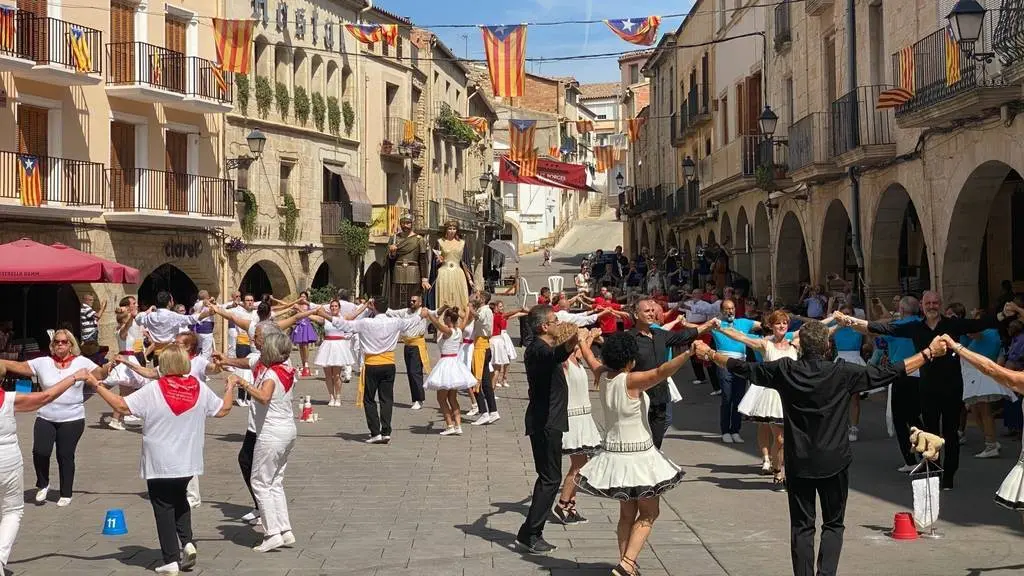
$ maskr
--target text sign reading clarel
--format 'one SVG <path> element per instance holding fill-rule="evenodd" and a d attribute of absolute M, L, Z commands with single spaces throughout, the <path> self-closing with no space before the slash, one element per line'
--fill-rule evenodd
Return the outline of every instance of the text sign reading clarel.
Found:
<path fill-rule="evenodd" d="M 165 256 L 177 258 L 198 258 L 204 251 L 204 246 L 202 241 L 198 240 L 169 240 L 163 244 Z"/>

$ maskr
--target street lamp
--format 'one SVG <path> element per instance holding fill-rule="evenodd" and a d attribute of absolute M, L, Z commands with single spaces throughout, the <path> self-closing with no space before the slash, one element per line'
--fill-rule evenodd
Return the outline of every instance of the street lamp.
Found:
<path fill-rule="evenodd" d="M 695 175 L 696 170 L 696 166 L 694 162 L 688 154 L 683 161 L 682 165 L 684 176 L 687 182 L 692 181 Z"/>
<path fill-rule="evenodd" d="M 958 41 L 969 57 L 980 62 L 991 63 L 995 54 L 988 52 L 974 53 L 974 45 L 981 37 L 984 19 L 988 10 L 976 0 L 958 0 L 947 17 Z"/>
<path fill-rule="evenodd" d="M 478 178 L 480 190 L 481 192 L 485 192 L 492 181 L 493 175 L 490 170 L 482 175 Z"/>
<path fill-rule="evenodd" d="M 259 129 L 253 129 L 246 138 L 247 144 L 252 155 L 240 156 L 236 158 L 230 158 L 226 160 L 226 166 L 227 170 L 231 170 L 239 168 L 248 168 L 252 162 L 259 159 L 263 152 L 267 138 Z"/>
<path fill-rule="evenodd" d="M 767 138 L 771 139 L 776 130 L 779 118 L 776 113 L 771 110 L 770 106 L 766 105 L 758 120 L 761 133 L 765 135 Z"/>
<path fill-rule="evenodd" d="M 615 180 L 618 188 L 622 189 L 624 182 L 624 177 L 621 171 L 616 175 Z"/>

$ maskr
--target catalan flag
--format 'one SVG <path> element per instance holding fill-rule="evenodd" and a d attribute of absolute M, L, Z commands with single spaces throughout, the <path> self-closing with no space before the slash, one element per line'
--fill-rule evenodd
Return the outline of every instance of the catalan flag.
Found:
<path fill-rule="evenodd" d="M 538 152 L 534 149 L 527 152 L 522 159 L 519 160 L 520 170 L 520 176 L 535 177 L 537 173 Z"/>
<path fill-rule="evenodd" d="M 947 25 L 945 32 L 945 59 L 946 85 L 950 87 L 961 80 L 961 51 L 959 45 L 954 36 L 951 25 Z"/>
<path fill-rule="evenodd" d="M 415 131 L 416 125 L 414 121 L 408 120 L 403 120 L 403 134 L 402 143 L 405 144 L 411 143 L 415 141 Z"/>
<path fill-rule="evenodd" d="M 914 97 L 913 93 L 903 88 L 896 88 L 884 91 L 879 94 L 876 104 L 876 109 L 881 110 L 895 108 L 904 104 Z"/>
<path fill-rule="evenodd" d="M 363 44 L 373 44 L 380 40 L 382 31 L 380 26 L 375 24 L 346 24 L 345 27 L 353 37 Z"/>
<path fill-rule="evenodd" d="M 87 73 L 93 71 L 93 66 L 90 47 L 84 30 L 80 27 L 76 26 L 72 26 L 70 30 L 69 41 L 75 64 L 75 68 L 77 72 Z"/>
<path fill-rule="evenodd" d="M 0 51 L 9 52 L 13 52 L 15 47 L 15 23 L 16 9 L 11 7 L 0 6 Z"/>
<path fill-rule="evenodd" d="M 618 36 L 622 39 L 633 44 L 647 46 L 652 45 L 656 40 L 658 28 L 660 24 L 660 17 L 656 16 L 650 16 L 643 18 L 608 19 L 603 22 Z"/>
<path fill-rule="evenodd" d="M 211 67 L 211 72 L 220 94 L 222 97 L 227 91 L 227 85 L 225 79 L 223 69 L 215 65 Z"/>
<path fill-rule="evenodd" d="M 462 121 L 474 129 L 481 137 L 486 135 L 489 123 L 487 119 L 483 117 L 473 116 L 469 117 L 460 118 Z"/>
<path fill-rule="evenodd" d="M 515 25 L 513 26 L 482 26 L 483 41 L 494 97 L 521 97 L 525 93 L 525 64 L 527 25 Z"/>
<path fill-rule="evenodd" d="M 535 120 L 509 119 L 510 146 L 510 156 L 513 160 L 518 161 L 522 159 L 534 148 L 534 144 L 536 124 Z"/>
<path fill-rule="evenodd" d="M 576 126 L 577 132 L 581 134 L 586 134 L 593 131 L 593 122 L 590 120 L 576 120 Z"/>
<path fill-rule="evenodd" d="M 628 133 L 630 142 L 635 142 L 639 139 L 641 127 L 645 124 L 646 118 L 628 119 Z"/>
<path fill-rule="evenodd" d="M 379 26 L 379 37 L 390 46 L 395 47 L 399 38 L 399 29 L 397 24 L 384 24 Z"/>
<path fill-rule="evenodd" d="M 916 92 L 915 79 L 915 55 L 913 46 L 907 46 L 899 50 L 898 55 L 898 64 L 899 68 L 898 81 L 898 87 L 903 89 L 913 94 Z"/>
<path fill-rule="evenodd" d="M 600 172 L 606 172 L 611 169 L 615 161 L 615 152 L 612 146 L 606 146 L 599 146 L 595 147 L 595 151 L 597 163 L 596 170 Z"/>
<path fill-rule="evenodd" d="M 155 52 L 150 57 L 150 84 L 161 85 L 163 80 L 162 75 L 162 61 L 160 52 Z"/>
<path fill-rule="evenodd" d="M 18 161 L 17 168 L 20 190 L 21 201 L 23 206 L 39 207 L 44 203 L 40 178 L 38 160 L 37 156 L 25 155 L 18 155 Z"/>
<path fill-rule="evenodd" d="M 226 71 L 242 74 L 247 74 L 250 63 L 253 40 L 253 32 L 255 21 L 249 20 L 229 20 L 213 18 L 214 39 L 219 66 L 222 72 Z"/>
<path fill-rule="evenodd" d="M 552 157 L 553 158 L 560 158 L 560 150 L 558 146 L 550 146 L 549 148 L 548 155 Z"/>

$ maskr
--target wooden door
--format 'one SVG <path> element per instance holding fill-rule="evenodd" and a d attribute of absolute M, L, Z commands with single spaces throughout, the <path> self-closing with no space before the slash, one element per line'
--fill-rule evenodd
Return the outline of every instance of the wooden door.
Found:
<path fill-rule="evenodd" d="M 17 138 L 18 154 L 36 156 L 36 168 L 39 172 L 41 188 L 44 201 L 52 199 L 48 197 L 48 148 L 47 144 L 48 134 L 48 113 L 46 109 L 23 105 L 18 105 Z"/>
<path fill-rule="evenodd" d="M 747 78 L 746 83 L 747 105 L 747 114 L 748 134 L 760 134 L 759 120 L 762 108 L 761 89 L 761 74 L 757 73 Z"/>
<path fill-rule="evenodd" d="M 736 96 L 736 123 L 737 135 L 741 137 L 747 133 L 746 118 L 746 110 L 744 88 L 744 84 L 741 82 L 735 86 Z"/>
<path fill-rule="evenodd" d="M 134 6 L 114 2 L 110 3 L 110 27 L 109 64 L 113 81 L 118 84 L 134 82 L 139 75 L 136 70 L 136 53 L 134 29 L 135 11 Z"/>
<path fill-rule="evenodd" d="M 186 22 L 166 16 L 165 23 L 165 47 L 177 54 L 164 54 L 162 58 L 164 84 L 169 88 L 184 93 L 186 82 L 185 84 L 186 65 L 185 61 L 186 45 Z"/>
<path fill-rule="evenodd" d="M 136 207 L 135 191 L 137 180 L 135 150 L 135 125 L 121 122 L 111 122 L 111 167 L 110 186 L 114 210 L 133 211 Z M 151 206 L 143 202 L 142 207 Z"/>
<path fill-rule="evenodd" d="M 177 213 L 188 213 L 188 207 L 187 143 L 188 135 L 183 133 L 167 131 L 165 139 L 166 143 L 166 177 L 167 207 L 169 211 Z"/>
<path fill-rule="evenodd" d="M 49 33 L 47 15 L 47 0 L 18 0 L 17 7 L 21 13 L 17 15 L 19 30 L 18 41 L 19 53 L 27 58 L 37 62 L 49 62 L 49 48 L 48 43 Z"/>

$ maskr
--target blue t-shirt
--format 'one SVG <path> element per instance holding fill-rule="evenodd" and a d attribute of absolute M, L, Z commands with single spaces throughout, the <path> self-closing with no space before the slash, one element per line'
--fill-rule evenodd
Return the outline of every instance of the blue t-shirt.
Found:
<path fill-rule="evenodd" d="M 721 352 L 727 352 L 741 355 L 745 355 L 746 347 L 743 343 L 729 337 L 725 334 L 719 331 L 713 331 L 713 337 L 717 350 Z M 745 318 L 737 318 L 732 322 L 728 322 L 722 319 L 721 328 L 732 328 L 742 333 L 749 335 L 754 327 L 755 321 Z"/>
<path fill-rule="evenodd" d="M 998 329 L 993 328 L 982 331 L 977 339 L 965 337 L 969 342 L 965 344 L 970 351 L 983 355 L 993 361 L 997 361 L 1002 345 Z"/>
<path fill-rule="evenodd" d="M 757 362 L 762 362 L 764 361 L 762 352 L 759 350 L 754 350 L 753 352 Z M 785 340 L 792 341 L 796 333 L 794 332 L 787 332 L 785 336 Z"/>
<path fill-rule="evenodd" d="M 863 335 L 852 328 L 848 327 L 843 327 L 832 333 L 837 351 L 860 351 L 863 343 Z"/>
<path fill-rule="evenodd" d="M 889 359 L 891 363 L 902 361 L 916 354 L 916 350 L 913 341 L 908 338 L 884 336 L 888 349 Z M 892 325 L 898 325 L 921 321 L 921 318 L 917 316 L 909 316 L 892 321 Z"/>

